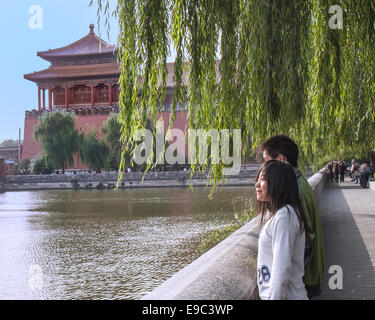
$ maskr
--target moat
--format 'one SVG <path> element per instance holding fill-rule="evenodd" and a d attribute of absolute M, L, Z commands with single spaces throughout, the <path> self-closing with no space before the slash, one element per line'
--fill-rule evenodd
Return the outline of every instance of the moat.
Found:
<path fill-rule="evenodd" d="M 233 219 L 233 200 L 238 208 L 244 205 L 247 198 L 253 195 L 253 187 L 225 187 L 215 194 L 213 200 L 208 199 L 208 188 L 196 187 L 193 192 L 188 188 L 152 188 L 117 190 L 75 190 L 24 191 L 0 193 L 0 299 L 139 299 L 199 256 L 199 245 L 205 232 L 227 223 Z"/>

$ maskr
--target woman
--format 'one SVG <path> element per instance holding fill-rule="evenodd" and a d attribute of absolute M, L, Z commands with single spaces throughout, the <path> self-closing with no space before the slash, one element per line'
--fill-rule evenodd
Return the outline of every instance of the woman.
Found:
<path fill-rule="evenodd" d="M 291 165 L 282 161 L 272 160 L 265 163 L 258 172 L 256 186 L 256 195 L 261 224 L 265 223 L 259 235 L 258 252 L 258 279 L 259 295 L 261 299 L 277 299 L 308 300 L 307 295 L 302 278 L 304 274 L 305 230 L 307 225 L 305 215 L 298 196 L 298 186 L 295 173 Z"/>

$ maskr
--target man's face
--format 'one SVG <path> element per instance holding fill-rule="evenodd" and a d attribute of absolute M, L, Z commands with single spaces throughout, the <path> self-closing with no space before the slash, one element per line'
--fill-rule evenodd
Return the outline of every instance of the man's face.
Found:
<path fill-rule="evenodd" d="M 276 158 L 272 158 L 266 150 L 264 150 L 263 153 L 263 157 L 265 162 L 272 160 L 278 160 L 288 162 L 287 158 L 283 155 L 284 154 L 279 153 Z"/>
<path fill-rule="evenodd" d="M 276 160 L 270 156 L 266 150 L 264 150 L 263 153 L 263 157 L 265 162 L 272 160 Z"/>

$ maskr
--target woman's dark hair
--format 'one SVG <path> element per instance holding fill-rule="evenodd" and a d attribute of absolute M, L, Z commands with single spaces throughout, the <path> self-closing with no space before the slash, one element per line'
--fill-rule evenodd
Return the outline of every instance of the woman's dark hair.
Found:
<path fill-rule="evenodd" d="M 308 230 L 306 218 L 299 196 L 298 184 L 296 174 L 292 166 L 287 162 L 276 160 L 270 160 L 262 165 L 257 174 L 256 181 L 258 181 L 259 176 L 263 175 L 265 180 L 267 183 L 267 202 L 256 201 L 258 214 L 261 214 L 261 224 L 268 209 L 272 217 L 281 207 L 288 205 L 292 206 L 296 213 L 299 221 L 301 230 Z"/>

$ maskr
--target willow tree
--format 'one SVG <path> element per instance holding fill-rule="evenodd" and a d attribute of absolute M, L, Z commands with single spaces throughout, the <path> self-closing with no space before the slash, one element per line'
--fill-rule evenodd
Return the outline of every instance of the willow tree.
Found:
<path fill-rule="evenodd" d="M 80 133 L 80 146 L 79 150 L 81 159 L 82 159 L 83 163 L 87 164 L 91 169 L 108 169 L 110 164 L 110 156 L 109 148 L 105 142 L 97 137 L 98 133 L 95 127 L 89 127 L 87 134 Z"/>
<path fill-rule="evenodd" d="M 113 12 L 119 23 L 118 52 L 121 65 L 120 83 L 121 87 L 120 102 L 123 140 L 130 144 L 133 130 L 144 127 L 147 111 L 156 120 L 159 109 L 158 101 L 164 97 L 167 74 L 166 62 L 171 48 L 175 48 L 174 78 L 175 86 L 171 118 L 174 119 L 176 104 L 184 100 L 186 91 L 189 124 L 189 128 L 218 129 L 241 129 L 242 142 L 251 137 L 251 152 L 267 138 L 276 133 L 288 134 L 300 144 L 304 159 L 311 163 L 324 156 L 333 155 L 344 150 L 355 154 L 374 149 L 374 109 L 375 35 L 374 31 L 375 11 L 373 0 L 354 1 L 348 0 L 341 1 L 343 28 L 331 28 L 330 19 L 341 19 L 340 12 L 331 11 L 332 2 L 326 0 L 119 0 Z M 106 16 L 107 23 L 111 12 L 108 0 L 98 0 L 98 16 Z M 211 173 L 215 183 L 222 179 L 222 164 L 211 166 Z"/>
<path fill-rule="evenodd" d="M 75 127 L 75 121 L 76 117 L 74 114 L 63 111 L 54 111 L 46 113 L 40 118 L 34 128 L 33 135 L 34 139 L 40 141 L 42 150 L 45 157 L 46 166 L 56 168 L 61 168 L 64 174 L 66 166 L 72 166 L 74 162 L 73 154 L 79 151 L 79 134 Z"/>
<path fill-rule="evenodd" d="M 343 10 L 343 28 L 339 30 L 329 28 L 321 22 L 331 19 L 329 12 L 330 5 L 327 0 L 313 1 L 313 22 L 310 29 L 310 36 L 312 48 L 310 63 L 309 102 L 306 108 L 305 126 L 303 132 L 304 151 L 308 153 L 309 147 L 311 153 L 316 155 L 315 160 L 328 155 L 335 156 L 343 154 L 361 157 L 367 157 L 368 152 L 374 150 L 375 118 L 374 90 L 375 78 L 375 1 L 341 1 L 340 5 Z"/>
<path fill-rule="evenodd" d="M 107 145 L 109 149 L 110 153 L 110 164 L 111 168 L 115 168 L 118 169 L 120 164 L 121 156 L 121 124 L 118 120 L 118 114 L 112 113 L 103 123 L 102 132 L 104 136 L 103 139 Z"/>

